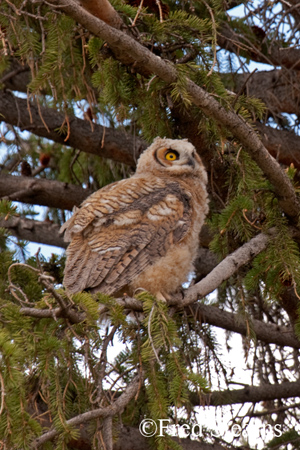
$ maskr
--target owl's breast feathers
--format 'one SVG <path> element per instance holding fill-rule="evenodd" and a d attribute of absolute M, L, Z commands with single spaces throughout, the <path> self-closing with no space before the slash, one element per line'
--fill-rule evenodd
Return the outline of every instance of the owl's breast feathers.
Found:
<path fill-rule="evenodd" d="M 164 257 L 173 246 L 182 242 L 196 219 L 194 211 L 206 202 L 206 192 L 199 183 L 198 195 L 194 196 L 177 181 L 165 181 L 161 178 L 134 176 L 134 177 L 112 184 L 90 196 L 63 226 L 60 231 L 65 231 L 65 240 L 72 240 L 67 250 L 67 261 L 65 270 L 64 285 L 71 292 L 79 292 L 87 288 L 94 292 L 100 291 L 107 294 L 111 294 L 118 291 L 130 283 L 160 258 Z"/>

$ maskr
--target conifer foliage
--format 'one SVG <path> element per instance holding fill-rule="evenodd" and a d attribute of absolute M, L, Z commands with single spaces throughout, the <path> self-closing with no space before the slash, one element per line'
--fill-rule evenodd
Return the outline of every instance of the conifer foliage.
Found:
<path fill-rule="evenodd" d="M 293 0 L 289 2 L 203 0 L 199 1 L 155 0 L 1 0 L 0 5 L 0 413 L 0 450 L 60 449 L 64 450 L 207 449 L 257 448 L 296 449 L 300 446 L 299 411 L 300 287 L 299 168 L 299 5 Z M 65 257 L 58 247 L 67 247 L 58 231 L 73 209 L 95 190 L 131 175 L 139 155 L 156 136 L 191 140 L 203 160 L 209 176 L 210 213 L 201 234 L 201 244 L 190 286 L 164 304 L 146 292 L 137 292 L 135 297 L 116 298 L 85 292 L 69 295 L 62 285 Z M 57 246 L 49 258 L 43 249 L 33 253 L 30 242 Z M 207 409 L 216 408 L 216 424 L 204 423 L 202 416 Z M 160 428 L 163 422 L 171 425 L 169 431 Z M 241 334 L 242 345 L 232 339 Z M 238 354 L 238 362 L 227 360 Z"/>

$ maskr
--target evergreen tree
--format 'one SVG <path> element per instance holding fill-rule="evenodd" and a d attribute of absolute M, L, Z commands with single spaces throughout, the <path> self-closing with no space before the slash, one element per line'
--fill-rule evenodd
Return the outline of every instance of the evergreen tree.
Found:
<path fill-rule="evenodd" d="M 0 155 L 0 448 L 9 450 L 50 449 L 214 449 L 251 448 L 297 449 L 300 445 L 299 412 L 300 287 L 299 174 L 300 165 L 298 120 L 300 52 L 299 47 L 299 6 L 295 0 L 278 2 L 223 1 L 131 0 L 0 0 L 0 106 L 1 134 Z M 165 305 L 145 291 L 131 297 L 117 298 L 83 292 L 70 296 L 62 286 L 65 257 L 55 253 L 45 258 L 42 250 L 31 256 L 28 243 L 33 242 L 66 248 L 58 230 L 73 210 L 93 191 L 132 174 L 139 155 L 156 136 L 188 139 L 194 144 L 209 173 L 210 213 L 201 234 L 201 241 L 191 285 Z M 241 334 L 245 359 L 237 370 L 226 359 L 232 335 Z M 201 417 L 209 405 L 219 416 L 216 425 L 203 424 Z M 240 382 L 238 370 L 246 370 L 246 383 Z M 253 69 L 253 63 L 264 63 L 262 70 Z M 259 430 L 255 443 L 252 430 Z M 165 433 L 166 423 L 174 426 Z"/>

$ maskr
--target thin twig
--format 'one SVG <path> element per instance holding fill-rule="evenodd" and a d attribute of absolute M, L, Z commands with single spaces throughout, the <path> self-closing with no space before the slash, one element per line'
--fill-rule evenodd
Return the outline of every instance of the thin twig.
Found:
<path fill-rule="evenodd" d="M 2 413 L 4 408 L 5 390 L 4 380 L 0 371 L 0 375 L 1 391 L 1 398 L 0 413 L 0 417 Z"/>
<path fill-rule="evenodd" d="M 151 321 L 155 306 L 156 305 L 153 305 L 150 312 L 148 322 L 148 330 L 149 340 L 153 351 L 157 361 L 162 368 L 164 367 L 159 359 L 157 352 L 154 345 L 151 333 Z"/>
<path fill-rule="evenodd" d="M 238 99 L 242 93 L 244 89 L 247 85 L 248 82 L 253 75 L 257 70 L 257 68 L 250 73 L 241 87 L 237 93 L 233 102 L 232 103 L 232 107 L 233 109 Z"/>
<path fill-rule="evenodd" d="M 139 16 L 142 9 L 144 0 L 141 0 L 140 4 L 137 11 L 136 15 L 133 21 L 131 26 L 134 27 Z"/>
<path fill-rule="evenodd" d="M 212 29 L 213 35 L 212 46 L 214 57 L 212 66 L 207 75 L 208 76 L 210 76 L 213 72 L 213 70 L 216 64 L 217 60 L 216 50 L 217 34 L 215 18 L 212 10 L 210 6 L 203 0 L 202 0 L 209 12 L 212 20 Z"/>
<path fill-rule="evenodd" d="M 160 23 L 164 22 L 163 21 L 163 14 L 160 0 L 155 0 L 159 10 L 159 15 Z"/>

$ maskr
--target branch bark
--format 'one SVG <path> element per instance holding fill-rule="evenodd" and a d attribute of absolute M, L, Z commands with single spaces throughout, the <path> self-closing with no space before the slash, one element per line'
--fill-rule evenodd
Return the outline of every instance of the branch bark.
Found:
<path fill-rule="evenodd" d="M 247 325 L 244 319 L 241 315 L 231 313 L 223 310 L 215 306 L 206 305 L 199 303 L 192 306 L 191 311 L 194 317 L 201 323 L 208 323 L 222 329 L 238 333 L 244 336 L 247 336 L 248 330 Z M 251 328 L 255 333 L 256 339 L 260 340 L 266 343 L 279 345 L 280 346 L 286 346 L 298 349 L 300 348 L 300 342 L 295 335 L 292 329 L 268 323 L 255 319 L 251 319 Z"/>
<path fill-rule="evenodd" d="M 300 204 L 290 181 L 277 162 L 268 152 L 251 126 L 241 117 L 232 110 L 227 110 L 210 94 L 186 77 L 186 90 L 190 96 L 191 101 L 208 115 L 228 129 L 241 143 L 265 174 L 274 187 L 283 211 L 289 216 L 295 219 L 299 216 Z M 122 32 L 109 26 L 86 11 L 72 0 L 50 0 L 53 7 L 58 6 L 68 15 L 88 29 L 93 34 L 106 40 L 117 58 L 126 65 L 130 65 L 133 59 L 135 63 L 134 68 L 137 72 L 147 69 L 167 83 L 171 84 L 176 83 L 177 79 L 176 67 L 168 61 L 162 59 L 152 53 L 129 36 Z"/>
<path fill-rule="evenodd" d="M 74 205 L 79 206 L 86 197 L 92 193 L 92 191 L 78 186 L 53 180 L 37 178 L 16 176 L 0 173 L 0 198 L 5 198 L 9 200 L 18 201 L 26 203 L 52 207 L 61 209 L 72 210 Z"/>
<path fill-rule="evenodd" d="M 216 306 L 198 304 L 186 309 L 187 314 L 191 314 L 202 323 L 207 323 L 229 331 L 235 332 L 245 336 L 247 335 L 247 327 L 242 317 L 237 314 L 232 313 L 222 310 Z M 300 349 L 300 342 L 296 337 L 291 329 L 253 319 L 252 322 L 252 327 L 257 339 L 267 343 L 290 347 Z M 22 307 L 19 313 L 32 317 L 41 318 L 64 317 L 64 313 L 61 308 L 56 308 L 51 310 L 26 307 Z M 142 303 L 133 298 L 120 298 L 115 301 L 126 309 L 141 312 L 143 311 Z M 101 306 L 100 311 L 100 315 L 107 311 L 107 307 Z"/>
<path fill-rule="evenodd" d="M 19 61 L 15 58 L 11 58 L 11 62 L 9 68 L 3 72 L 0 80 L 0 84 L 5 86 L 5 88 L 14 91 L 19 91 L 27 94 L 28 85 L 31 80 L 31 74 L 30 69 L 28 65 L 21 65 Z"/>
<path fill-rule="evenodd" d="M 248 386 L 242 389 L 232 390 L 230 389 L 222 391 L 214 391 L 210 394 L 205 395 L 201 395 L 201 400 L 196 394 L 192 396 L 191 401 L 194 406 L 204 405 L 216 406 L 229 405 L 249 402 L 254 403 L 284 398 L 289 398 L 298 397 L 300 394 L 300 381 L 294 382 L 284 382 L 280 384 L 263 384 L 259 386 Z"/>
<path fill-rule="evenodd" d="M 22 130 L 27 130 L 37 135 L 80 150 L 88 153 L 95 154 L 104 158 L 108 158 L 134 167 L 137 159 L 140 154 L 147 146 L 145 141 L 137 137 L 133 137 L 122 131 L 116 130 L 96 124 L 92 124 L 88 121 L 80 119 L 74 116 L 69 118 L 70 130 L 70 135 L 67 141 L 65 134 L 58 131 L 65 121 L 65 115 L 50 108 L 39 107 L 31 102 L 29 109 L 27 100 L 16 97 L 11 93 L 0 90 L 0 122 L 4 121 L 12 125 L 18 126 Z"/>
<path fill-rule="evenodd" d="M 241 88 L 244 88 L 248 96 L 259 98 L 263 101 L 271 113 L 278 114 L 285 112 L 289 114 L 298 114 L 300 101 L 300 91 L 299 87 L 300 75 L 300 71 L 286 70 L 259 71 L 255 73 L 249 78 L 249 74 L 235 74 L 234 79 L 236 92 L 239 92 Z"/>
<path fill-rule="evenodd" d="M 131 427 L 126 426 L 121 429 L 118 441 L 114 445 L 113 450 L 153 450 L 153 445 L 149 442 L 149 438 L 145 438 L 137 428 Z M 231 445 L 227 446 L 215 442 L 213 443 L 206 443 L 201 441 L 182 438 L 173 437 L 172 440 L 178 444 L 184 450 L 232 450 L 235 448 Z M 236 450 L 241 450 L 238 446 Z"/>

